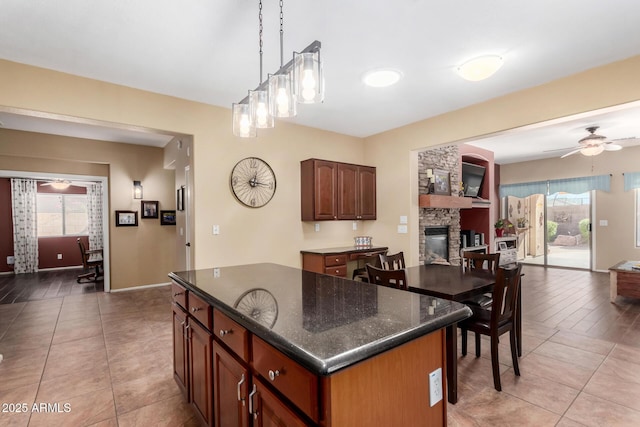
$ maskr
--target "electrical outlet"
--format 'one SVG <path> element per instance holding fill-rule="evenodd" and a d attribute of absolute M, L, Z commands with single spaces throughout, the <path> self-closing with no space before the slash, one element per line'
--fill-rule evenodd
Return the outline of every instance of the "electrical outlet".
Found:
<path fill-rule="evenodd" d="M 408 233 L 408 229 L 407 225 L 398 225 L 397 228 L 397 232 L 401 234 L 405 234 Z"/>
<path fill-rule="evenodd" d="M 60 253 L 57 254 L 57 259 L 60 260 L 64 259 L 63 258 L 63 255 Z"/>
<path fill-rule="evenodd" d="M 317 223 L 315 225 L 315 232 L 319 232 L 320 230 L 320 225 L 321 224 Z"/>
<path fill-rule="evenodd" d="M 430 402 L 430 406 L 432 407 L 443 399 L 442 371 L 443 369 L 439 368 L 429 374 L 429 386 Z"/>
<path fill-rule="evenodd" d="M 213 270 L 214 278 L 219 278 L 220 276 L 220 269 L 218 268 L 214 268 Z"/>
<path fill-rule="evenodd" d="M 354 231 L 358 229 L 358 225 L 356 221 L 353 221 L 352 226 L 352 228 Z"/>
<path fill-rule="evenodd" d="M 212 230 L 213 235 L 219 235 L 220 233 L 220 229 L 219 225 L 213 225 Z"/>

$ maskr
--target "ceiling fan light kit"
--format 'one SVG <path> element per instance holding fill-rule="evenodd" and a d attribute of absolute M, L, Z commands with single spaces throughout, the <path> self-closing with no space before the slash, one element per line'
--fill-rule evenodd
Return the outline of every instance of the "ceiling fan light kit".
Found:
<path fill-rule="evenodd" d="M 606 136 L 599 135 L 595 133 L 599 127 L 597 126 L 592 126 L 585 128 L 590 134 L 578 141 L 579 148 L 573 150 L 561 156 L 561 158 L 564 158 L 579 152 L 583 155 L 589 157 L 598 155 L 605 151 L 618 151 L 622 149 L 622 145 L 614 143 L 612 140 L 607 140 Z M 626 140 L 634 140 L 637 138 L 622 138 Z"/>
<path fill-rule="evenodd" d="M 262 0 L 259 0 L 259 48 L 260 82 L 257 88 L 249 91 L 249 95 L 237 103 L 232 104 L 232 129 L 235 136 L 246 138 L 257 136 L 256 128 L 272 128 L 275 124 L 274 118 L 294 117 L 297 113 L 296 103 L 312 104 L 324 102 L 324 84 L 322 64 L 320 56 L 321 43 L 316 40 L 300 52 L 293 52 L 293 59 L 287 63 L 283 65 L 283 0 L 279 1 L 280 11 L 280 68 L 273 74 L 269 74 L 267 79 L 263 81 L 263 73 L 262 60 L 263 56 L 262 23 Z"/>

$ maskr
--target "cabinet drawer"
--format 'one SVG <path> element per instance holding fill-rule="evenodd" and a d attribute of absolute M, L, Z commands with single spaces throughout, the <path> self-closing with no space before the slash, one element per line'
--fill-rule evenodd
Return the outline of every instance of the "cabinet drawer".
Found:
<path fill-rule="evenodd" d="M 347 261 L 347 257 L 344 253 L 339 255 L 329 255 L 325 256 L 325 267 L 337 266 L 341 265 L 345 265 Z"/>
<path fill-rule="evenodd" d="M 210 331 L 212 330 L 212 307 L 207 303 L 193 293 L 188 293 L 188 310 L 189 314 L 199 321 L 203 325 Z"/>
<path fill-rule="evenodd" d="M 182 307 L 186 309 L 187 305 L 187 290 L 179 284 L 172 282 L 172 286 L 171 290 L 172 296 L 172 300 Z"/>
<path fill-rule="evenodd" d="M 325 268 L 324 273 L 324 274 L 338 276 L 342 277 L 346 277 L 347 271 L 347 266 L 345 265 L 340 265 L 342 266 L 337 266 L 329 267 Z"/>
<path fill-rule="evenodd" d="M 249 344 L 249 338 L 247 330 L 225 315 L 216 309 L 213 309 L 213 323 L 215 326 L 215 335 L 217 339 L 225 344 L 238 356 L 247 363 L 249 363 L 249 352 L 248 348 Z"/>
<path fill-rule="evenodd" d="M 270 384 L 283 394 L 301 410 L 315 421 L 318 422 L 318 380 L 316 376 L 257 337 L 252 336 L 253 353 L 252 362 L 254 370 L 265 379 L 266 383 Z"/>

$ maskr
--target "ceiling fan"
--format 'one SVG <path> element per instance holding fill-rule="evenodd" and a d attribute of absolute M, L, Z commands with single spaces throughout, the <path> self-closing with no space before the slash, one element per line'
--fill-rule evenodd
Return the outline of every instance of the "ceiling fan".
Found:
<path fill-rule="evenodd" d="M 578 141 L 579 147 L 561 156 L 562 159 L 578 152 L 586 156 L 594 156 L 606 151 L 617 151 L 623 148 L 621 144 L 615 143 L 618 141 L 624 141 L 635 140 L 635 137 L 625 138 L 613 140 L 608 140 L 605 136 L 599 135 L 595 133 L 599 127 L 597 126 L 593 126 L 585 128 L 590 133 L 588 135 Z"/>
<path fill-rule="evenodd" d="M 57 190 L 62 190 L 66 189 L 70 186 L 79 186 L 86 187 L 90 185 L 95 184 L 95 182 L 85 181 L 72 181 L 64 179 L 52 179 L 54 180 L 49 180 L 39 185 L 42 186 L 50 186 Z"/>

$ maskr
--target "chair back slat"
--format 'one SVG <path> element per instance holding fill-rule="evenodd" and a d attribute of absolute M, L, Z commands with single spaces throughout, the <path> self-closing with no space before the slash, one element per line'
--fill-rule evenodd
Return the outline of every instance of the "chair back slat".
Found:
<path fill-rule="evenodd" d="M 390 255 L 384 254 L 379 255 L 381 265 L 383 269 L 390 270 L 395 270 L 402 269 L 406 268 L 403 252 L 402 251 L 395 254 Z"/>
<path fill-rule="evenodd" d="M 492 254 L 486 254 L 470 251 L 463 251 L 463 263 L 465 271 L 468 270 L 482 270 L 489 271 L 495 274 L 497 269 L 499 266 L 500 253 Z"/>
<path fill-rule="evenodd" d="M 388 270 L 375 267 L 368 263 L 366 266 L 369 279 L 369 283 L 396 288 L 398 289 L 407 290 L 408 288 L 405 269 Z"/>
<path fill-rule="evenodd" d="M 499 325 L 512 320 L 515 314 L 519 289 L 522 265 L 518 263 L 516 267 L 506 268 L 499 267 L 496 274 L 496 281 L 493 293 L 493 302 L 491 312 L 492 324 Z"/>

